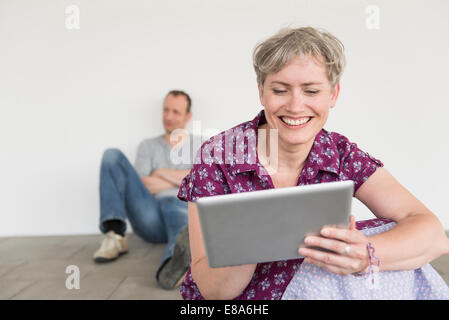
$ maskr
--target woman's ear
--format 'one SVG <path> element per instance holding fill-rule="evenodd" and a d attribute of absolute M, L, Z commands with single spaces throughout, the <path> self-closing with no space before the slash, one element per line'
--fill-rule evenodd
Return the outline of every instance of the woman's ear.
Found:
<path fill-rule="evenodd" d="M 259 99 L 262 106 L 264 106 L 263 91 L 263 86 L 262 88 L 260 84 L 258 84 Z"/>
<path fill-rule="evenodd" d="M 337 83 L 334 87 L 332 91 L 331 106 L 331 108 L 335 107 L 336 102 L 339 95 L 340 89 L 340 83 Z"/>

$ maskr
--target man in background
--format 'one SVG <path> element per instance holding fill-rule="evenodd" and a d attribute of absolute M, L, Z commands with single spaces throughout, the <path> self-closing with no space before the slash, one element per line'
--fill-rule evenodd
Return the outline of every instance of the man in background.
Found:
<path fill-rule="evenodd" d="M 156 280 L 163 288 L 171 289 L 179 285 L 189 267 L 190 251 L 187 225 L 188 221 L 187 204 L 177 198 L 178 189 L 182 180 L 190 171 L 197 150 L 193 150 L 194 142 L 194 137 L 184 131 L 176 140 L 170 139 L 172 132 L 177 129 L 183 129 L 192 117 L 190 96 L 183 91 L 173 90 L 166 95 L 163 105 L 163 125 L 166 133 L 152 138 L 143 140 L 139 145 L 134 167 L 130 163 L 124 154 L 119 149 L 107 149 L 104 153 L 102 160 L 100 174 L 100 229 L 105 235 L 100 247 L 94 254 L 94 261 L 99 263 L 112 261 L 128 251 L 127 238 L 125 234 L 127 217 L 132 226 L 134 233 L 146 241 L 152 243 L 167 243 L 162 260 L 156 273 Z M 172 150 L 178 153 L 189 152 L 191 162 L 175 164 L 169 156 Z"/>

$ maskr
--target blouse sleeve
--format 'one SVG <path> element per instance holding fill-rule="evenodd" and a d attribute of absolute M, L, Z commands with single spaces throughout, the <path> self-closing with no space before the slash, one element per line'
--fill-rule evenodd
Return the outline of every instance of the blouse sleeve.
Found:
<path fill-rule="evenodd" d="M 365 181 L 375 172 L 377 168 L 385 166 L 380 160 L 379 160 L 358 148 L 356 143 L 351 143 L 347 156 L 344 156 L 342 160 L 342 170 L 341 172 L 346 179 L 342 180 L 350 180 L 354 181 L 354 197 L 356 192 Z"/>
<path fill-rule="evenodd" d="M 195 202 L 199 198 L 230 193 L 230 189 L 227 183 L 221 166 L 208 154 L 204 160 L 204 154 L 202 161 L 200 156 L 203 148 L 200 148 L 197 153 L 194 164 L 190 172 L 183 179 L 179 188 L 178 195 L 179 200 Z"/>

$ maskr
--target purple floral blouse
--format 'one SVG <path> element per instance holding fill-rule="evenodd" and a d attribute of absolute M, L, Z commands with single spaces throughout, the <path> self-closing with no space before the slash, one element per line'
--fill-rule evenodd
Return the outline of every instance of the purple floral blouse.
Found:
<path fill-rule="evenodd" d="M 273 182 L 264 166 L 259 162 L 256 150 L 258 135 L 258 127 L 266 122 L 264 109 L 251 121 L 245 122 L 223 132 L 205 141 L 198 152 L 191 172 L 182 180 L 177 197 L 181 200 L 194 202 L 201 197 L 232 193 L 246 192 L 274 188 Z M 305 185 L 347 180 L 354 180 L 354 195 L 358 189 L 378 167 L 382 167 L 383 163 L 358 148 L 356 144 L 349 141 L 345 136 L 322 129 L 317 135 L 298 180 L 297 185 Z M 253 299 L 257 300 L 274 299 L 280 299 L 290 281 L 304 259 L 293 259 L 284 261 L 277 261 L 258 264 L 252 279 L 247 287 L 236 299 Z M 204 299 L 194 281 L 189 270 L 180 288 L 181 295 L 185 299 Z M 356 227 L 360 229 L 389 222 L 383 219 L 374 219 L 357 223 Z"/>

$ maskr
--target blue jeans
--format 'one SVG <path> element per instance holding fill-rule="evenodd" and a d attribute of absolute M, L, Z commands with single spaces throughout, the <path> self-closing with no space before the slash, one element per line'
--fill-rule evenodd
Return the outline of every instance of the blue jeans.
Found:
<path fill-rule="evenodd" d="M 116 219 L 123 221 L 123 233 L 126 229 L 126 217 L 129 221 L 135 233 L 144 240 L 151 243 L 167 243 L 164 253 L 156 274 L 156 281 L 164 264 L 171 258 L 177 236 L 188 225 L 187 203 L 182 201 L 175 197 L 155 198 L 143 184 L 137 173 L 124 154 L 119 149 L 107 149 L 103 155 L 100 172 L 100 230 L 105 234 L 104 221 Z"/>

